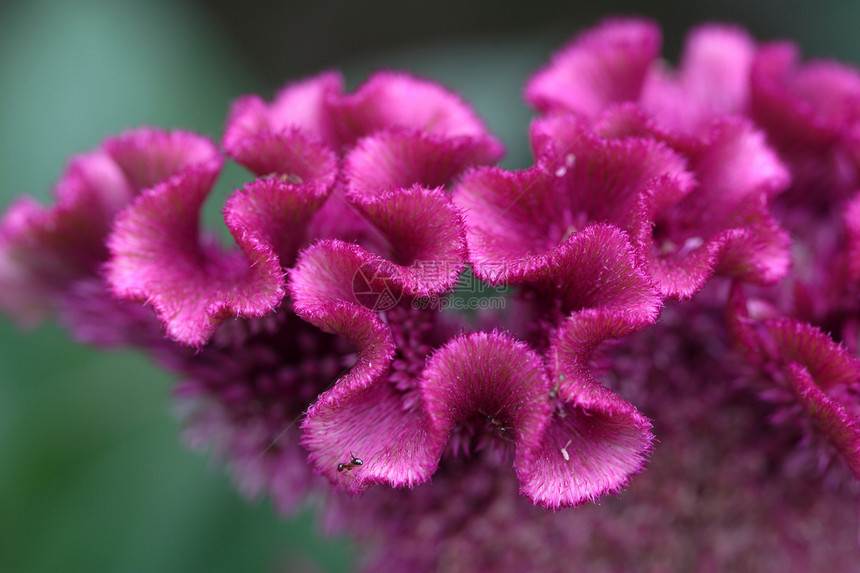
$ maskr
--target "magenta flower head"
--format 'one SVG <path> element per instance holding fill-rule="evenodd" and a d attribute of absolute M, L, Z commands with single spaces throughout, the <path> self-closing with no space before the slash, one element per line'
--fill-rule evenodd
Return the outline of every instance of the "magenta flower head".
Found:
<path fill-rule="evenodd" d="M 533 76 L 526 86 L 525 97 L 528 102 L 543 113 L 574 112 L 592 120 L 596 119 L 609 107 L 623 103 L 637 103 L 665 129 L 694 134 L 719 116 L 744 114 L 749 107 L 750 91 L 748 78 L 755 53 L 755 44 L 744 31 L 734 27 L 710 24 L 696 29 L 688 35 L 678 70 L 670 70 L 660 61 L 661 35 L 658 25 L 643 19 L 610 19 L 580 35 L 556 54 L 550 64 Z"/>
<path fill-rule="evenodd" d="M 823 59 L 800 64 L 798 47 L 788 42 L 775 42 L 763 46 L 756 54 L 751 73 L 751 116 L 768 134 L 771 141 L 791 165 L 797 181 L 789 198 L 792 203 L 813 203 L 817 211 L 825 210 L 850 196 L 860 184 L 858 172 L 858 122 L 860 118 L 860 74 L 854 67 Z"/>
<path fill-rule="evenodd" d="M 240 327 L 222 327 L 198 355 L 167 359 L 172 366 L 190 377 L 176 392 L 189 427 L 188 436 L 195 445 L 212 447 L 232 465 L 241 488 L 251 495 L 268 491 L 283 511 L 290 510 L 314 484 L 314 474 L 297 442 L 301 432 L 309 444 L 313 415 L 342 384 L 323 392 L 340 378 L 361 378 L 388 366 L 392 348 L 391 333 L 375 313 L 395 303 L 405 292 L 421 296 L 449 289 L 462 269 L 465 251 L 461 218 L 440 186 L 471 164 L 498 159 L 503 149 L 461 100 L 434 83 L 393 72 L 375 75 L 353 95 L 341 94 L 337 76 L 326 74 L 286 87 L 269 107 L 252 95 L 235 103 L 223 139 L 228 153 L 260 177 L 227 200 L 224 217 L 244 256 L 234 253 L 230 261 L 239 260 L 232 275 L 223 273 L 231 267 L 203 258 L 194 277 L 150 283 L 149 300 L 162 295 L 187 307 L 197 334 L 181 338 L 187 345 L 205 343 L 225 314 L 244 316 L 269 315 Z M 361 483 L 350 450 L 367 459 L 364 469 L 378 466 L 359 443 L 317 468 L 332 479 L 348 477 L 351 484 Z M 190 245 L 165 231 L 146 235 L 174 255 L 177 245 Z M 373 310 L 358 305 L 330 307 L 326 302 L 339 296 L 367 302 Z M 292 278 L 291 298 L 277 309 L 287 270 Z M 115 237 L 138 236 L 140 228 L 117 226 Z M 301 431 L 295 421 L 314 400 Z M 198 248 L 178 259 L 186 270 Z M 223 291 L 228 307 L 213 307 Z M 392 107 L 408 101 L 417 112 Z M 293 310 L 323 331 L 297 320 Z M 176 201 L 165 198 L 163 204 L 176 212 Z M 243 300 L 258 306 L 233 310 Z M 164 319 L 185 322 L 177 312 Z M 176 289 L 191 288 L 198 298 Z M 137 271 L 138 286 L 147 273 Z M 340 341 L 325 332 L 342 334 Z M 399 327 L 395 310 L 391 322 Z M 164 220 L 164 213 L 149 220 Z M 444 128 L 445 120 L 457 127 Z M 296 260 L 301 247 L 309 246 Z"/>
<path fill-rule="evenodd" d="M 176 185 L 187 179 L 213 179 L 219 171 L 222 161 L 213 143 L 202 137 L 183 131 L 168 132 L 142 128 L 107 140 L 98 149 L 72 159 L 56 187 L 56 203 L 46 209 L 28 197 L 20 199 L 4 214 L 0 234 L 0 307 L 23 322 L 33 322 L 50 312 L 58 314 L 83 341 L 110 345 L 135 341 L 154 327 L 156 337 L 160 337 L 157 324 L 132 305 L 125 305 L 108 296 L 102 268 L 109 256 L 106 239 L 119 213 L 147 189 L 159 185 Z M 135 331 L 134 324 L 144 329 Z"/>
<path fill-rule="evenodd" d="M 0 308 L 27 324 L 54 313 L 84 342 L 139 347 L 179 378 L 173 394 L 188 442 L 224 461 L 244 496 L 268 496 L 286 514 L 308 499 L 321 499 L 325 524 L 369 543 L 366 571 L 569 571 L 841 571 L 839 563 L 857 564 L 856 496 L 860 475 L 860 198 L 857 110 L 860 77 L 851 67 L 827 63 L 797 65 L 795 48 L 780 43 L 760 47 L 743 31 L 727 25 L 707 24 L 690 33 L 677 68 L 660 63 L 660 29 L 645 19 L 612 19 L 578 36 L 527 82 L 524 98 L 540 113 L 528 130 L 535 164 L 515 172 L 496 167 L 504 148 L 465 101 L 434 81 L 382 70 L 348 94 L 339 73 L 329 72 L 286 85 L 270 102 L 251 94 L 233 102 L 219 147 L 199 134 L 143 128 L 123 134 L 72 160 L 56 187 L 56 203 L 48 208 L 22 198 L 0 220 Z M 252 179 L 231 193 L 223 205 L 227 244 L 200 226 L 200 212 L 226 157 L 247 168 Z M 490 301 L 500 305 L 459 312 L 457 305 Z"/>
<path fill-rule="evenodd" d="M 789 185 L 789 173 L 759 131 L 748 120 L 739 118 L 749 110 L 749 77 L 756 46 L 743 31 L 726 26 L 706 25 L 694 31 L 688 38 L 678 72 L 670 72 L 659 62 L 660 32 L 654 24 L 641 20 L 608 20 L 573 41 L 527 83 L 526 99 L 547 116 L 532 127 L 532 144 L 539 159 L 568 174 L 565 162 L 578 157 L 573 151 L 584 123 L 592 125 L 597 135 L 609 139 L 649 138 L 666 145 L 685 160 L 686 179 L 674 175 L 650 182 L 646 189 L 631 194 L 628 207 L 617 206 L 630 220 L 622 226 L 631 235 L 660 291 L 667 296 L 687 298 L 702 288 L 713 272 L 768 285 L 784 276 L 789 266 L 789 237 L 769 212 L 770 201 Z M 564 114 L 573 114 L 578 120 L 567 119 Z"/>

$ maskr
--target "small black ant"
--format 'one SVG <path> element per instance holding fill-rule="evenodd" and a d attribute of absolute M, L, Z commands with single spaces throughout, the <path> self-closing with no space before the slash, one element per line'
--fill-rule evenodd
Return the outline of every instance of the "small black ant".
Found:
<path fill-rule="evenodd" d="M 495 428 L 498 432 L 500 437 L 509 441 L 512 441 L 511 436 L 511 428 L 505 426 L 502 421 L 495 417 L 480 411 L 478 412 L 482 415 L 485 416 L 486 422 Z"/>
<path fill-rule="evenodd" d="M 337 471 L 340 472 L 346 471 L 348 472 L 355 467 L 363 465 L 363 460 L 357 457 L 357 452 L 352 451 L 350 452 L 351 458 L 350 462 L 344 463 L 339 463 L 337 466 Z"/>

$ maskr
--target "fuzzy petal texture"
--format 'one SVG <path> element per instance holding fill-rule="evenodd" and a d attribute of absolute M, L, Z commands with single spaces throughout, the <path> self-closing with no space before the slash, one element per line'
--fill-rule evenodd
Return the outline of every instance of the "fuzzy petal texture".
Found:
<path fill-rule="evenodd" d="M 727 316 L 736 347 L 752 364 L 760 368 L 771 385 L 776 385 L 777 397 L 782 389 L 779 384 L 785 385 L 813 425 L 837 450 L 856 478 L 860 479 L 860 360 L 815 326 L 790 318 L 757 318 L 771 313 L 767 309 L 763 312 L 757 308 L 757 301 L 747 299 L 739 285 L 735 285 L 732 290 Z"/>
<path fill-rule="evenodd" d="M 309 461 L 337 488 L 353 494 L 361 493 L 373 484 L 385 484 L 395 487 L 412 487 L 425 481 L 435 472 L 444 444 L 432 429 L 422 409 L 406 409 L 396 388 L 383 379 L 372 386 L 360 389 L 350 389 L 345 385 L 337 385 L 310 408 L 302 427 L 304 432 L 303 445 L 309 450 Z M 363 463 L 353 468 L 343 468 L 355 457 Z"/>
<path fill-rule="evenodd" d="M 388 383 L 385 377 L 394 354 L 395 348 L 389 329 L 373 311 L 353 303 L 329 301 L 322 303 L 297 291 L 293 282 L 293 295 L 297 314 L 323 330 L 346 337 L 358 350 L 358 360 L 349 372 L 344 375 L 309 408 L 302 426 L 303 436 L 302 443 L 309 452 L 309 462 L 337 488 L 356 495 L 376 483 L 411 487 L 428 479 L 438 464 L 441 444 L 429 437 L 428 421 L 422 410 L 405 408 L 395 386 Z M 307 271 L 301 260 L 294 275 Z M 361 465 L 350 465 L 354 457 L 361 460 Z"/>
<path fill-rule="evenodd" d="M 396 128 L 406 128 L 438 136 L 453 138 L 463 136 L 473 137 L 485 142 L 487 151 L 493 154 L 501 152 L 502 146 L 490 136 L 485 126 L 470 107 L 460 96 L 437 83 L 401 72 L 383 71 L 374 74 L 353 93 L 339 98 L 330 97 L 328 101 L 342 145 L 351 146 L 360 138 L 381 131 Z"/>
<path fill-rule="evenodd" d="M 100 266 L 108 256 L 105 240 L 115 217 L 141 190 L 171 178 L 191 167 L 205 165 L 216 172 L 220 167 L 220 158 L 214 145 L 205 138 L 183 131 L 165 132 L 147 127 L 121 134 L 104 142 L 98 150 L 77 157 L 70 162 L 55 189 L 56 203 L 49 207 L 42 207 L 30 198 L 19 199 L 6 213 L 0 226 L 0 308 L 24 322 L 32 323 L 51 311 L 63 308 L 73 300 L 88 305 L 84 299 L 64 296 L 76 280 L 97 280 Z M 102 289 L 88 289 L 103 296 Z"/>
<path fill-rule="evenodd" d="M 334 178 L 318 180 L 313 179 L 301 184 L 292 184 L 290 180 L 276 176 L 272 178 L 264 178 L 248 183 L 229 198 L 224 206 L 225 221 L 238 241 L 245 240 L 248 244 L 253 243 L 264 249 L 270 248 L 278 258 L 282 267 L 289 267 L 294 263 L 299 249 L 309 241 L 308 228 L 312 219 L 328 198 Z"/>
<path fill-rule="evenodd" d="M 482 122 L 458 95 L 435 82 L 401 72 L 383 71 L 374 74 L 353 93 L 331 102 L 333 111 L 340 119 L 338 124 L 342 140 L 348 145 L 362 137 L 382 130 L 403 127 L 449 137 L 464 136 L 487 136 L 487 131 Z"/>
<path fill-rule="evenodd" d="M 588 362 L 597 344 L 612 336 L 624 335 L 630 331 L 626 321 L 614 313 L 599 309 L 590 309 L 573 315 L 561 329 L 550 350 L 554 408 L 553 415 L 538 447 L 523 455 L 523 463 L 518 468 L 522 487 L 521 492 L 534 502 L 548 509 L 577 506 L 608 493 L 617 493 L 627 485 L 631 476 L 641 471 L 652 448 L 651 423 L 633 405 L 619 397 L 592 378 Z"/>
<path fill-rule="evenodd" d="M 482 423 L 487 420 L 490 428 L 516 443 L 517 453 L 515 465 L 519 465 L 519 452 L 523 449 L 529 450 L 538 444 L 550 414 L 550 405 L 546 398 L 549 387 L 540 356 L 523 343 L 504 334 L 481 332 L 458 337 L 450 341 L 429 359 L 421 384 L 421 393 L 435 433 L 444 443 L 455 428 L 477 420 Z"/>
<path fill-rule="evenodd" d="M 628 325 L 629 329 L 623 335 L 655 322 L 661 307 L 661 298 L 649 278 L 638 265 L 635 252 L 624 233 L 609 225 L 593 225 L 574 235 L 548 256 L 544 257 L 523 268 L 513 282 L 526 284 L 544 295 L 559 302 L 564 315 L 584 309 L 600 308 L 613 314 L 615 318 Z"/>
<path fill-rule="evenodd" d="M 770 201 L 789 186 L 790 178 L 787 168 L 765 141 L 765 136 L 745 120 L 725 118 L 716 121 L 698 138 L 680 137 L 658 126 L 632 107 L 613 109 L 603 117 L 595 129 L 604 136 L 620 138 L 650 136 L 675 147 L 689 159 L 689 168 L 698 181 L 692 185 L 676 177 L 665 176 L 651 181 L 641 196 L 631 233 L 650 273 L 665 296 L 686 298 L 699 291 L 714 272 L 758 284 L 772 284 L 786 275 L 790 261 L 790 238 L 770 213 Z"/>
<path fill-rule="evenodd" d="M 164 323 L 168 336 L 184 344 L 199 347 L 207 341 L 221 322 L 229 316 L 249 317 L 266 315 L 277 306 L 284 294 L 283 271 L 273 248 L 260 233 L 237 227 L 230 229 L 241 250 L 226 252 L 210 241 L 202 243 L 199 236 L 199 211 L 214 182 L 215 173 L 212 169 L 200 168 L 185 173 L 147 191 L 119 216 L 108 240 L 111 256 L 105 270 L 106 278 L 118 298 L 143 301 L 151 305 Z M 274 195 L 264 187 L 289 186 L 276 178 L 249 184 L 244 190 L 247 195 Z M 228 223 L 246 222 L 236 210 L 245 196 L 228 208 Z"/>
<path fill-rule="evenodd" d="M 435 470 L 444 443 L 431 437 L 428 419 L 422 409 L 408 406 L 396 385 L 389 382 L 387 375 L 395 349 L 389 326 L 382 321 L 377 312 L 393 309 L 405 289 L 423 289 L 426 284 L 439 285 L 438 269 L 416 267 L 401 267 L 358 246 L 337 240 L 320 241 L 302 253 L 296 266 L 291 272 L 290 290 L 296 314 L 323 330 L 346 337 L 359 351 L 359 359 L 355 366 L 345 375 L 309 409 L 303 425 L 304 434 L 303 443 L 310 453 L 310 463 L 336 487 L 356 494 L 377 483 L 411 487 L 426 480 Z M 456 280 L 457 274 L 444 278 L 444 285 Z M 353 457 L 360 459 L 362 464 L 352 464 Z"/>
<path fill-rule="evenodd" d="M 103 147 L 122 171 L 134 189 L 138 191 L 153 187 L 168 180 L 175 175 L 180 175 L 191 166 L 216 172 L 221 168 L 222 159 L 214 143 L 208 139 L 193 133 L 179 130 L 170 132 L 148 128 L 142 128 L 119 135 L 105 142 Z"/>
<path fill-rule="evenodd" d="M 860 419 L 849 414 L 843 405 L 826 394 L 807 369 L 796 363 L 789 363 L 786 368 L 788 381 L 792 390 L 805 411 L 820 432 L 825 435 L 838 451 L 855 477 L 860 481 Z M 855 379 L 860 378 L 855 373 Z"/>
<path fill-rule="evenodd" d="M 336 150 L 340 147 L 335 134 L 327 104 L 327 99 L 339 97 L 343 90 L 343 79 L 338 72 L 324 72 L 310 78 L 288 84 L 277 93 L 270 105 L 255 95 L 244 96 L 235 101 L 232 105 L 223 136 L 222 143 L 228 155 L 243 164 L 257 162 L 253 157 L 253 150 L 262 145 L 273 136 L 284 136 L 283 142 L 291 143 L 295 133 L 299 132 Z"/>
<path fill-rule="evenodd" d="M 297 301 L 314 301 L 340 300 L 378 310 L 385 310 L 394 306 L 404 294 L 414 297 L 437 295 L 452 288 L 464 267 L 466 252 L 465 233 L 461 217 L 442 191 L 416 187 L 386 193 L 358 202 L 362 211 L 384 237 L 388 252 L 385 256 L 374 254 L 360 246 L 335 239 L 321 241 L 304 252 L 292 276 L 293 291 Z"/>
<path fill-rule="evenodd" d="M 256 136 L 239 141 L 231 151 L 232 158 L 258 176 L 270 175 L 277 176 L 293 184 L 315 184 L 328 188 L 333 186 L 337 176 L 337 159 L 333 151 L 298 129 L 293 128 L 279 133 L 262 132 Z"/>
<path fill-rule="evenodd" d="M 532 142 L 539 164 L 525 171 L 511 172 L 496 168 L 484 168 L 469 172 L 455 189 L 454 200 L 466 213 L 470 253 L 474 266 L 504 265 L 506 274 L 516 273 L 520 267 L 532 265 L 531 260 L 544 255 L 549 256 L 552 250 L 591 223 L 611 223 L 629 232 L 637 219 L 640 196 L 651 179 L 673 173 L 681 185 L 690 186 L 692 182 L 683 158 L 661 142 L 648 138 L 602 139 L 570 115 L 537 120 L 532 127 Z"/>
<path fill-rule="evenodd" d="M 398 129 L 379 133 L 363 138 L 347 155 L 344 169 L 349 195 L 357 197 L 371 197 L 376 194 L 399 188 L 408 188 L 418 184 L 431 188 L 449 186 L 466 168 L 476 165 L 493 163 L 502 157 L 503 151 L 494 139 L 481 136 L 444 137 L 419 131 Z"/>
<path fill-rule="evenodd" d="M 654 66 L 646 81 L 641 98 L 641 105 L 657 118 L 658 122 L 668 129 L 694 134 L 720 115 L 741 115 L 747 111 L 749 98 L 749 77 L 756 48 L 755 41 L 742 29 L 724 25 L 708 24 L 693 30 L 687 38 L 677 72 L 658 66 Z"/>
<path fill-rule="evenodd" d="M 593 119 L 605 108 L 614 103 L 639 100 L 648 71 L 659 54 L 662 40 L 660 30 L 653 22 L 639 19 L 610 19 L 585 32 L 554 55 L 550 64 L 533 76 L 526 85 L 525 99 L 542 113 L 572 111 Z"/>

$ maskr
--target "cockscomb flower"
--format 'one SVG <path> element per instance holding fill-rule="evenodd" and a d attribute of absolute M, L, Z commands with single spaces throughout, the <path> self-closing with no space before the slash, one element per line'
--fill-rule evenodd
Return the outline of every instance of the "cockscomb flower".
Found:
<path fill-rule="evenodd" d="M 119 213 L 148 188 L 161 184 L 170 185 L 189 177 L 214 178 L 220 170 L 222 160 L 214 144 L 207 139 L 185 131 L 169 132 L 143 128 L 108 139 L 96 150 L 76 157 L 70 162 L 55 189 L 56 203 L 44 208 L 31 198 L 21 198 L 4 214 L 0 235 L 0 308 L 24 322 L 34 322 L 50 312 L 58 313 L 78 337 L 85 341 L 100 344 L 142 343 L 149 336 L 160 338 L 158 323 L 149 319 L 149 313 L 142 313 L 136 305 L 123 304 L 110 296 L 102 275 L 102 266 L 109 257 L 106 239 Z"/>
<path fill-rule="evenodd" d="M 536 74 L 528 83 L 525 98 L 548 118 L 536 122 L 532 129 L 532 143 L 540 160 L 562 166 L 566 156 L 580 158 L 569 152 L 580 132 L 561 114 L 570 113 L 593 126 L 595 132 L 605 138 L 650 138 L 665 144 L 684 158 L 690 174 L 687 182 L 672 177 L 650 182 L 636 206 L 627 208 L 632 221 L 624 226 L 639 250 L 647 269 L 665 296 L 688 297 L 699 291 L 712 272 L 767 285 L 784 277 L 789 265 L 789 238 L 769 212 L 770 202 L 788 186 L 789 174 L 754 125 L 739 117 L 749 111 L 749 75 L 757 46 L 743 31 L 726 26 L 708 25 L 696 29 L 689 36 L 676 74 L 658 62 L 661 32 L 653 23 L 642 20 L 608 20 L 577 38 L 555 56 L 551 64 Z"/>
<path fill-rule="evenodd" d="M 377 343 L 371 355 L 385 356 L 386 344 L 370 333 L 339 340 L 294 317 L 293 309 L 309 317 L 297 296 L 278 305 L 285 272 L 292 266 L 300 249 L 320 238 L 303 255 L 297 268 L 307 268 L 312 253 L 320 257 L 318 271 L 329 276 L 358 261 L 346 274 L 345 296 L 366 301 L 378 311 L 402 295 L 400 277 L 412 294 L 424 296 L 449 289 L 462 269 L 465 249 L 461 219 L 443 189 L 466 166 L 499 158 L 502 149 L 462 101 L 434 83 L 391 72 L 374 77 L 353 96 L 334 97 L 332 73 L 286 87 L 270 110 L 252 96 L 236 102 L 223 139 L 227 152 L 259 177 L 227 199 L 224 218 L 242 250 L 225 263 L 211 258 L 191 233 L 205 188 L 154 191 L 149 203 L 130 208 L 117 225 L 110 241 L 115 255 L 107 269 L 124 296 L 144 296 L 160 310 L 168 329 L 182 343 L 203 347 L 197 354 L 178 353 L 158 359 L 188 378 L 177 387 L 177 402 L 187 425 L 186 435 L 194 446 L 214 449 L 231 467 L 241 489 L 251 495 L 269 493 L 282 511 L 290 511 L 316 483 L 298 442 L 302 431 L 296 421 L 317 396 L 344 374 L 358 375 L 368 360 L 365 335 Z M 447 114 L 459 121 L 472 116 L 471 132 L 463 136 L 463 127 L 416 123 L 407 106 L 383 120 L 378 115 L 391 111 L 393 93 L 402 104 L 403 91 L 415 97 L 421 113 L 432 109 L 437 121 Z M 263 317 L 219 326 L 225 313 L 216 305 L 223 297 L 233 307 L 245 301 L 259 306 L 232 314 Z M 325 278 L 309 276 L 314 296 L 325 297 Z M 344 328 L 362 328 L 362 315 L 341 317 Z M 310 321 L 328 332 L 340 332 L 332 323 Z M 334 133 L 354 133 L 348 140 L 332 140 Z M 363 122 L 367 124 L 365 137 L 353 131 Z M 283 106 L 296 116 L 278 116 Z M 351 464 L 349 454 L 337 463 Z M 346 266 L 333 260 L 346 256 Z M 172 218 L 169 229 L 159 226 Z"/>
<path fill-rule="evenodd" d="M 670 70 L 660 61 L 661 33 L 656 23 L 641 19 L 610 19 L 578 36 L 554 56 L 551 63 L 532 77 L 526 86 L 525 99 L 542 113 L 573 112 L 595 121 L 608 108 L 621 103 L 636 103 L 664 129 L 695 135 L 720 116 L 745 114 L 749 106 L 750 90 L 748 78 L 755 53 L 755 44 L 743 30 L 730 26 L 710 24 L 699 27 L 688 36 L 677 72 Z"/>
<path fill-rule="evenodd" d="M 189 443 L 224 461 L 245 496 L 268 496 L 283 514 L 322 492 L 325 522 L 375 546 L 366 569 L 417 570 L 832 570 L 857 561 L 856 516 L 849 511 L 860 477 L 860 195 L 856 190 L 856 71 L 827 63 L 796 67 L 794 51 L 779 44 L 759 48 L 744 31 L 725 25 L 705 25 L 691 32 L 676 71 L 659 62 L 660 31 L 645 19 L 612 19 L 579 36 L 527 82 L 525 97 L 541 114 L 529 128 L 535 165 L 516 172 L 495 167 L 503 148 L 460 96 L 431 81 L 394 71 L 377 72 L 350 94 L 336 71 L 288 84 L 269 102 L 251 94 L 232 105 L 221 142 L 224 155 L 247 168 L 253 179 L 231 193 L 222 207 L 229 245 L 200 228 L 200 212 L 225 160 L 213 142 L 188 132 L 145 129 L 128 132 L 73 160 L 58 184 L 56 205 L 44 209 L 26 198 L 13 205 L 0 224 L 0 307 L 26 322 L 56 311 L 82 341 L 139 347 L 180 378 L 173 395 Z M 493 312 L 454 312 L 464 278 L 512 291 Z"/>
<path fill-rule="evenodd" d="M 850 196 L 860 184 L 858 135 L 860 131 L 860 73 L 853 67 L 830 60 L 821 60 L 799 63 L 799 48 L 788 42 L 774 42 L 761 47 L 756 54 L 750 75 L 751 97 L 751 117 L 768 133 L 769 139 L 791 166 L 796 182 L 787 199 L 808 212 L 828 211 Z"/>

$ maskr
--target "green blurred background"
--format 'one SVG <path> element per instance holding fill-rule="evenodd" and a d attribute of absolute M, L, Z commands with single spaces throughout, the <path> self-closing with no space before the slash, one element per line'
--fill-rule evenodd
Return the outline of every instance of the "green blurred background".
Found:
<path fill-rule="evenodd" d="M 608 0 L 580 2 L 472 2 L 444 0 L 419 5 L 396 1 L 349 2 L 172 1 L 7 2 L 0 6 L 0 207 L 5 208 L 17 194 L 30 193 L 45 201 L 68 156 L 95 146 L 106 136 L 139 124 L 188 128 L 218 138 L 230 100 L 243 93 L 258 92 L 268 98 L 284 81 L 334 67 L 342 69 L 352 87 L 376 67 L 405 68 L 437 79 L 463 92 L 509 146 L 508 167 L 522 167 L 529 163 L 526 130 L 530 112 L 519 100 L 524 78 L 576 31 L 609 14 L 646 14 L 659 20 L 664 28 L 667 56 L 676 56 L 687 28 L 706 19 L 739 22 L 761 39 L 792 38 L 802 45 L 805 55 L 860 62 L 860 3 L 845 0 L 812 6 L 799 0 L 638 3 Z M 133 352 L 104 353 L 73 344 L 61 329 L 51 324 L 24 333 L 3 317 L 0 321 L 0 573 L 97 571 L 188 572 L 350 571 L 354 552 L 344 540 L 320 540 L 308 513 L 288 521 L 276 518 L 267 501 L 248 504 L 235 494 L 223 472 L 202 455 L 183 449 L 169 406 L 170 379 Z M 234 166 L 226 172 L 207 209 L 207 220 L 214 225 L 225 194 L 248 177 Z"/>

